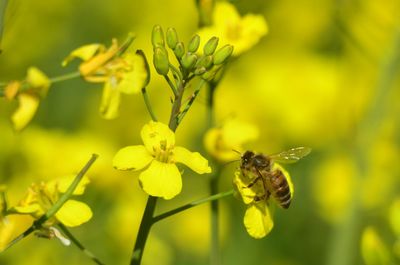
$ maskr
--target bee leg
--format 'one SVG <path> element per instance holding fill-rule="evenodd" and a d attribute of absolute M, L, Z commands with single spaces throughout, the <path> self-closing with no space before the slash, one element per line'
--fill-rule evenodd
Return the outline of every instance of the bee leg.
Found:
<path fill-rule="evenodd" d="M 250 184 L 246 186 L 246 188 L 250 188 L 256 184 L 259 179 L 260 181 L 261 177 L 262 176 L 259 176 L 255 178 Z"/>

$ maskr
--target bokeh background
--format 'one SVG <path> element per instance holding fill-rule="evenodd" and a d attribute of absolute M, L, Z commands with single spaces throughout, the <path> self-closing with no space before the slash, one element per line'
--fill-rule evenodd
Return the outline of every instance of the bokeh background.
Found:
<path fill-rule="evenodd" d="M 270 235 L 260 241 L 249 237 L 242 224 L 244 206 L 234 198 L 223 199 L 221 222 L 222 258 L 224 264 L 329 265 L 366 264 L 400 264 L 400 214 L 400 166 L 399 134 L 400 104 L 399 74 L 400 56 L 400 1 L 392 0 L 335 0 L 255 0 L 232 2 L 241 14 L 255 13 L 264 15 L 269 25 L 269 33 L 259 44 L 236 60 L 229 68 L 216 94 L 216 116 L 219 123 L 232 116 L 259 126 L 260 138 L 245 147 L 265 153 L 273 153 L 294 146 L 311 146 L 314 152 L 300 163 L 288 166 L 296 189 L 295 197 L 289 210 L 276 209 L 274 214 L 275 226 Z M 0 182 L 7 185 L 10 204 L 17 203 L 32 182 L 49 179 L 77 172 L 93 152 L 101 155 L 89 173 L 92 182 L 81 199 L 90 205 L 94 213 L 91 222 L 70 230 L 106 264 L 128 264 L 147 196 L 138 188 L 137 173 L 118 172 L 112 168 L 112 156 L 123 146 L 141 143 L 140 128 L 150 119 L 140 95 L 123 96 L 120 118 L 111 121 L 101 120 L 98 110 L 102 87 L 76 79 L 53 85 L 31 124 L 20 134 L 13 133 L 9 118 L 16 105 L 3 99 L 0 103 Z M 75 48 L 87 43 L 100 42 L 109 45 L 113 36 L 123 40 L 129 32 L 136 32 L 135 47 L 140 48 L 151 58 L 150 34 L 154 24 L 176 28 L 181 38 L 186 41 L 197 31 L 198 19 L 195 1 L 133 1 L 9 0 L 0 58 L 0 81 L 24 78 L 28 66 L 37 66 L 50 77 L 76 70 L 77 63 L 62 69 L 61 61 Z M 144 256 L 144 264 L 209 264 L 209 205 L 203 205 L 165 220 L 153 227 Z M 51 241 L 30 236 L 0 255 L 0 264 L 92 264 L 75 246 L 66 247 L 56 240 Z M 206 125 L 205 95 L 201 94 L 177 133 L 177 141 L 179 145 L 204 152 L 202 135 Z M 183 192 L 172 201 L 163 201 L 158 208 L 160 212 L 208 195 L 208 178 L 185 170 Z M 162 121 L 167 122 L 170 102 L 167 84 L 153 72 L 148 91 L 156 112 Z M 221 191 L 230 189 L 236 163 L 224 168 L 220 183 Z M 14 236 L 30 225 L 31 219 L 19 219 Z M 366 248 L 363 259 L 361 248 L 363 235 Z"/>

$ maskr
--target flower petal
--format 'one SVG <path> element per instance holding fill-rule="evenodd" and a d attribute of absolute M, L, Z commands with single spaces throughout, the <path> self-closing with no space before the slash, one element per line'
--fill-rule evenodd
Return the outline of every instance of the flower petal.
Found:
<path fill-rule="evenodd" d="M 33 90 L 34 91 L 43 98 L 47 95 L 48 90 L 50 86 L 50 81 L 49 79 L 42 71 L 35 67 L 30 67 L 27 71 L 27 76 L 26 80 L 30 86 Z"/>
<path fill-rule="evenodd" d="M 140 184 L 144 191 L 150 195 L 159 197 L 163 197 L 165 199 L 170 199 L 174 197 L 181 192 L 182 186 L 182 182 L 181 175 L 178 169 L 175 164 L 162 163 L 156 160 L 153 160 L 148 169 L 142 172 L 139 177 Z"/>
<path fill-rule="evenodd" d="M 89 206 L 84 203 L 74 200 L 68 200 L 59 210 L 55 215 L 58 220 L 65 225 L 71 227 L 78 226 L 86 222 L 91 219 L 92 215 L 92 212 Z"/>
<path fill-rule="evenodd" d="M 80 47 L 72 51 L 69 56 L 65 59 L 63 60 L 62 65 L 62 66 L 66 66 L 69 62 L 75 58 L 79 58 L 83 60 L 84 61 L 86 61 L 93 57 L 100 49 L 103 49 L 104 51 L 105 47 L 103 45 L 99 44 L 89 44 Z"/>
<path fill-rule="evenodd" d="M 165 150 L 170 148 L 175 145 L 175 135 L 169 127 L 163 123 L 151 121 L 143 127 L 141 131 L 141 137 L 143 141 L 144 145 L 151 154 L 153 154 L 155 150 Z"/>
<path fill-rule="evenodd" d="M 77 175 L 70 175 L 64 177 L 58 178 L 54 180 L 52 180 L 46 183 L 46 188 L 48 188 L 50 192 L 54 192 L 57 190 L 58 192 L 65 193 L 74 180 L 76 176 Z M 75 189 L 73 193 L 73 195 L 81 195 L 83 194 L 86 187 L 90 182 L 90 180 L 87 176 L 83 176 L 83 177 Z"/>
<path fill-rule="evenodd" d="M 138 145 L 136 146 L 128 146 L 121 149 L 116 154 L 113 159 L 113 167 L 119 170 L 140 170 L 146 167 L 154 159 L 148 152 L 146 148 L 142 145 Z"/>
<path fill-rule="evenodd" d="M 23 214 L 33 214 L 44 213 L 41 206 L 37 203 L 32 203 L 32 204 L 17 206 L 16 206 L 12 208 L 12 212 L 15 212 Z"/>
<path fill-rule="evenodd" d="M 129 53 L 123 58 L 131 64 L 131 68 L 130 71 L 126 72 L 118 85 L 118 89 L 121 93 L 130 94 L 138 93 L 146 86 L 148 82 L 149 76 L 147 65 L 142 56 L 135 54 Z"/>
<path fill-rule="evenodd" d="M 270 214 L 269 210 L 264 201 L 261 202 L 252 204 L 246 209 L 246 212 L 244 218 L 244 224 L 249 235 L 255 238 L 261 238 L 265 236 L 272 230 L 273 226 L 273 221 Z"/>
<path fill-rule="evenodd" d="M 18 100 L 19 104 L 16 110 L 13 114 L 11 118 L 14 128 L 16 131 L 20 131 L 25 128 L 32 119 L 39 105 L 39 99 L 37 96 L 30 94 L 26 93 L 22 93 L 18 96 Z"/>
<path fill-rule="evenodd" d="M 100 108 L 100 112 L 101 116 L 105 119 L 113 119 L 117 117 L 119 113 L 120 95 L 120 93 L 111 81 L 109 81 L 105 83 L 103 90 L 102 98 Z"/>
<path fill-rule="evenodd" d="M 185 148 L 181 147 L 175 147 L 174 150 L 174 158 L 176 162 L 183 163 L 194 171 L 199 174 L 210 173 L 211 173 L 211 168 L 208 164 L 208 162 L 200 153 L 196 152 L 191 152 Z"/>
<path fill-rule="evenodd" d="M 249 204 L 253 202 L 254 202 L 256 195 L 259 199 L 265 196 L 265 188 L 264 188 L 262 180 L 260 180 L 256 182 L 254 182 L 256 177 L 251 178 L 247 176 L 244 176 L 240 170 L 235 171 L 235 176 L 233 182 L 235 186 L 234 186 L 236 190 L 245 204 Z"/>

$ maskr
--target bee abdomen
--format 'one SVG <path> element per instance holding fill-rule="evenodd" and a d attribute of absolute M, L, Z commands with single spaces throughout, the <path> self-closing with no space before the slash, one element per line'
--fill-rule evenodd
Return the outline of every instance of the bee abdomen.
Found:
<path fill-rule="evenodd" d="M 271 181 L 272 188 L 274 192 L 273 193 L 274 198 L 275 198 L 278 203 L 282 208 L 286 209 L 290 206 L 291 200 L 291 194 L 289 186 L 285 176 L 283 174 L 280 170 L 276 170 L 273 174 Z"/>

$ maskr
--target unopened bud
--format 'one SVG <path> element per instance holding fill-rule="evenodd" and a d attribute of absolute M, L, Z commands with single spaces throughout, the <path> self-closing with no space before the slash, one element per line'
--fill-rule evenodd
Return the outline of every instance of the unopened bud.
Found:
<path fill-rule="evenodd" d="M 233 51 L 233 46 L 228 44 L 218 50 L 214 55 L 214 57 L 213 61 L 214 65 L 219 65 L 225 63 L 226 61 L 231 55 Z"/>
<path fill-rule="evenodd" d="M 166 34 L 166 40 L 168 47 L 174 50 L 178 42 L 178 36 L 176 30 L 173 28 L 168 28 Z"/>
<path fill-rule="evenodd" d="M 167 52 L 164 47 L 160 46 L 154 48 L 153 61 L 153 63 L 155 67 L 157 72 L 161 75 L 167 75 L 169 70 L 169 63 L 168 56 Z"/>
<path fill-rule="evenodd" d="M 218 43 L 219 39 L 216 37 L 212 37 L 212 38 L 208 40 L 206 44 L 204 45 L 203 50 L 205 55 L 212 55 L 215 51 L 218 45 Z"/>
<path fill-rule="evenodd" d="M 204 56 L 200 58 L 196 64 L 196 67 L 203 67 L 207 69 L 209 69 L 213 64 L 213 56 L 211 55 L 207 55 L 209 56 Z"/>
<path fill-rule="evenodd" d="M 199 47 L 200 42 L 200 38 L 199 35 L 195 34 L 189 42 L 188 45 L 188 51 L 192 53 L 195 53 Z"/>
<path fill-rule="evenodd" d="M 206 68 L 204 67 L 198 67 L 200 68 L 196 68 L 194 72 L 195 75 L 201 75 L 205 73 L 206 72 Z"/>
<path fill-rule="evenodd" d="M 163 31 L 160 25 L 156 25 L 153 27 L 152 36 L 152 43 L 153 47 L 162 46 L 164 47 L 164 36 Z"/>
<path fill-rule="evenodd" d="M 185 54 L 185 50 L 184 45 L 182 42 L 178 42 L 175 47 L 174 49 L 174 53 L 177 58 L 183 58 L 181 57 Z"/>
<path fill-rule="evenodd" d="M 195 54 L 187 53 L 182 58 L 182 62 L 181 60 L 182 65 L 185 69 L 189 69 L 193 67 L 195 64 L 197 60 L 197 56 Z"/>

